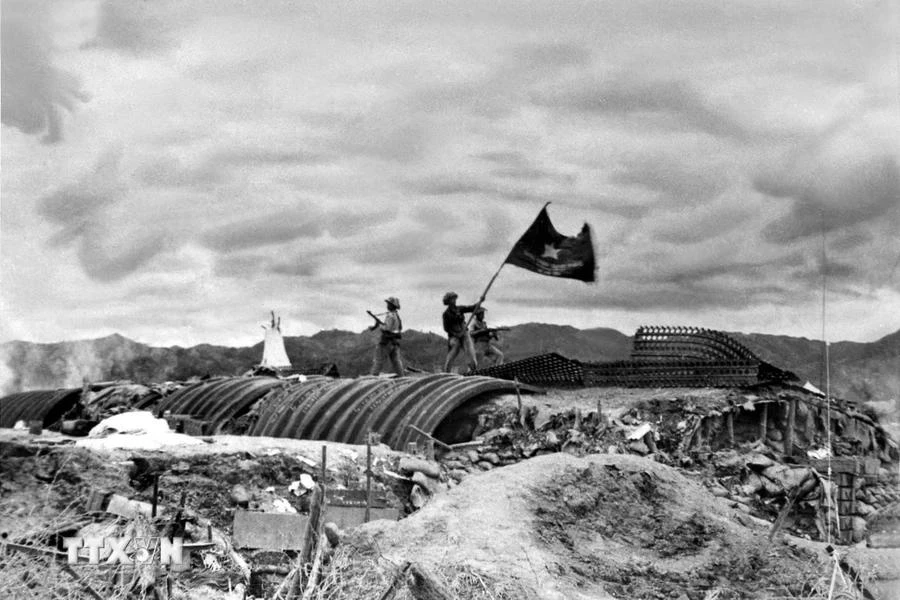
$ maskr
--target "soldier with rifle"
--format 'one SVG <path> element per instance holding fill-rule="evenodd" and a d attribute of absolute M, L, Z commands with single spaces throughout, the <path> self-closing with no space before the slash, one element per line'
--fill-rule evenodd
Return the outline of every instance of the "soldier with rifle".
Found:
<path fill-rule="evenodd" d="M 371 375 L 380 375 L 385 359 L 390 360 L 392 367 L 397 376 L 404 376 L 404 369 L 400 355 L 400 342 L 402 335 L 402 322 L 399 315 L 400 303 L 397 297 L 389 297 L 385 300 L 387 312 L 382 314 L 383 320 L 368 310 L 368 314 L 376 321 L 370 330 L 380 329 L 381 333 L 375 350 L 372 368 L 370 372 Z"/>
<path fill-rule="evenodd" d="M 504 361 L 504 354 L 492 341 L 499 341 L 498 331 L 508 331 L 509 327 L 489 328 L 484 318 L 485 308 L 479 305 L 474 312 L 474 318 L 471 325 L 470 330 L 471 337 L 475 345 L 477 351 L 481 351 L 485 359 L 491 361 L 487 366 L 501 365 Z"/>

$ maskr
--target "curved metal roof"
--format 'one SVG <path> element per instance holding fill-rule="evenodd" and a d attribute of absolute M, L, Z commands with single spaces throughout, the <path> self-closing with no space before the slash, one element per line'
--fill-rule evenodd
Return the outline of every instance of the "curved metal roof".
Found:
<path fill-rule="evenodd" d="M 364 443 L 368 431 L 381 433 L 383 442 L 395 448 L 401 448 L 420 437 L 410 424 L 431 434 L 458 406 L 485 394 L 514 392 L 516 386 L 514 382 L 486 377 L 434 374 L 420 377 L 382 378 L 375 377 L 298 383 L 279 391 L 274 391 L 263 400 L 257 421 L 250 431 L 250 435 L 322 440 L 359 444 Z"/>
<path fill-rule="evenodd" d="M 71 388 L 70 389 L 42 390 L 18 393 L 0 398 L 0 427 L 11 428 L 20 420 L 29 421 L 42 421 L 43 426 L 47 427 L 57 421 L 80 400 L 82 388 Z"/>
<path fill-rule="evenodd" d="M 202 382 L 182 389 L 165 398 L 157 410 L 158 414 L 163 415 L 167 412 L 174 414 L 187 414 L 212 424 L 211 432 L 216 433 L 227 423 L 236 416 L 249 409 L 251 405 L 274 389 L 289 386 L 289 382 L 271 377 L 238 377 Z"/>

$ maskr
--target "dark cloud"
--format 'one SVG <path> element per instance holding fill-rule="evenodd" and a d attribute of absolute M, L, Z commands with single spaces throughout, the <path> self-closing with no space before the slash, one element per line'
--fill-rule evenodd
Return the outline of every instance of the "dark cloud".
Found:
<path fill-rule="evenodd" d="M 128 237 L 117 242 L 110 242 L 111 238 L 124 235 L 107 226 L 99 225 L 90 227 L 84 233 L 78 251 L 78 255 L 87 275 L 96 280 L 106 282 L 119 280 L 137 270 L 163 251 L 168 245 L 166 237 L 161 233 L 145 232 L 138 234 L 123 234 Z"/>
<path fill-rule="evenodd" d="M 56 247 L 76 246 L 79 259 L 86 274 L 93 279 L 105 282 L 119 280 L 141 267 L 167 247 L 169 239 L 165 233 L 148 228 L 133 231 L 115 224 L 108 216 L 109 211 L 122 202 L 127 194 L 127 190 L 120 180 L 119 167 L 123 154 L 121 148 L 113 148 L 105 153 L 99 160 L 94 170 L 75 183 L 62 187 L 39 200 L 37 206 L 38 214 L 59 227 L 57 234 L 50 240 L 50 244 Z"/>
<path fill-rule="evenodd" d="M 299 277 L 313 277 L 319 274 L 319 266 L 317 262 L 307 259 L 295 262 L 277 262 L 269 267 L 268 272 L 279 275 Z"/>
<path fill-rule="evenodd" d="M 579 45 L 561 43 L 520 44 L 511 49 L 510 54 L 515 64 L 522 70 L 538 70 L 542 72 L 549 70 L 557 70 L 567 67 L 576 66 L 580 67 L 589 64 L 591 57 L 591 51 Z"/>
<path fill-rule="evenodd" d="M 871 157 L 847 157 L 848 163 L 822 162 L 802 168 L 779 169 L 759 176 L 754 182 L 756 190 L 775 198 L 783 198 L 791 201 L 789 213 L 768 225 L 763 232 L 765 239 L 774 243 L 785 244 L 807 237 L 845 229 L 861 223 L 876 221 L 890 215 L 896 221 L 900 204 L 900 168 L 894 156 L 885 154 Z"/>
<path fill-rule="evenodd" d="M 144 184 L 157 187 L 198 187 L 205 188 L 222 183 L 226 177 L 225 170 L 207 161 L 196 167 L 186 166 L 177 158 L 173 156 L 163 156 L 139 167 L 135 173 L 136 178 Z"/>
<path fill-rule="evenodd" d="M 428 176 L 418 180 L 408 182 L 404 185 L 408 191 L 427 196 L 444 196 L 462 194 L 491 193 L 496 190 L 474 180 L 446 175 Z"/>
<path fill-rule="evenodd" d="M 828 249 L 839 252 L 853 250 L 861 247 L 873 241 L 872 233 L 863 231 L 864 232 L 849 232 L 836 239 L 828 241 Z"/>
<path fill-rule="evenodd" d="M 611 182 L 622 185 L 636 185 L 663 195 L 675 201 L 680 205 L 691 205 L 701 203 L 721 193 L 729 184 L 727 177 L 721 170 L 710 168 L 709 164 L 700 164 L 688 157 L 679 158 L 656 154 L 638 156 L 633 156 L 624 159 L 610 177 Z"/>
<path fill-rule="evenodd" d="M 680 80 L 646 80 L 636 77 L 619 77 L 604 81 L 587 82 L 582 79 L 567 86 L 556 85 L 551 88 L 532 93 L 531 98 L 535 104 L 548 107 L 561 107 L 582 113 L 619 116 L 632 115 L 662 129 L 685 128 L 701 131 L 714 136 L 745 140 L 749 134 L 744 125 L 725 108 L 715 106 L 688 83 Z"/>
<path fill-rule="evenodd" d="M 303 149 L 290 149 L 286 150 L 266 148 L 234 148 L 217 153 L 210 161 L 214 164 L 233 166 L 263 166 L 318 165 L 332 161 L 333 157 L 324 154 L 313 152 Z"/>
<path fill-rule="evenodd" d="M 29 0 L 4 2 L 0 16 L 1 29 L 0 34 L 0 113 L 0 121 L 27 134 L 44 134 L 42 139 L 46 144 L 62 141 L 64 112 L 73 110 L 77 102 L 86 102 L 88 98 L 77 77 L 54 66 L 51 54 L 52 43 L 44 28 L 49 19 L 43 9 L 43 3 Z"/>
<path fill-rule="evenodd" d="M 501 165 L 508 166 L 520 166 L 528 164 L 529 162 L 528 158 L 522 152 L 509 152 L 496 151 L 492 152 L 486 152 L 475 155 L 476 158 Z"/>
<path fill-rule="evenodd" d="M 420 204 L 412 208 L 410 215 L 417 223 L 437 232 L 442 232 L 450 230 L 456 230 L 465 224 L 465 214 L 460 211 L 455 211 L 445 208 L 443 204 L 437 204 L 433 202 L 425 204 Z"/>
<path fill-rule="evenodd" d="M 339 239 L 351 237 L 364 233 L 396 218 L 397 209 L 383 209 L 376 212 L 367 212 L 361 213 L 337 210 L 328 213 L 324 218 L 325 228 L 331 236 Z"/>
<path fill-rule="evenodd" d="M 82 46 L 87 49 L 97 47 L 138 55 L 159 52 L 174 47 L 178 44 L 177 33 L 185 13 L 174 19 L 173 10 L 178 7 L 172 2 L 166 0 L 140 1 L 135 2 L 129 1 L 107 0 L 100 5 L 98 26 L 94 38 Z"/>
<path fill-rule="evenodd" d="M 212 227 L 201 234 L 199 238 L 201 243 L 208 248 L 222 252 L 229 252 L 235 250 L 282 244 L 303 238 L 317 238 L 323 234 L 324 228 L 318 211 L 304 211 L 296 210 L 247 218 L 224 225 Z"/>
<path fill-rule="evenodd" d="M 374 235 L 352 250 L 352 258 L 361 264 L 383 265 L 387 264 L 406 265 L 419 262 L 427 261 L 436 250 L 436 235 L 434 231 L 421 228 L 414 228 L 387 235 Z"/>

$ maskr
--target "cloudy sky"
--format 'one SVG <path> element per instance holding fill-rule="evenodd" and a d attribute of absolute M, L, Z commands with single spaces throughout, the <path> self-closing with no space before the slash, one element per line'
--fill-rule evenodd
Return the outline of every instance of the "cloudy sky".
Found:
<path fill-rule="evenodd" d="M 2 324 L 0 338 L 46 342 L 97 337 L 115 332 L 152 345 L 259 342 L 270 308 L 280 314 L 285 335 L 310 335 L 322 329 L 362 330 L 389 294 L 400 297 L 405 328 L 440 331 L 441 295 L 450 288 L 472 303 L 545 202 L 557 229 L 572 236 L 589 222 L 597 254 L 597 284 L 551 278 L 506 266 L 488 296 L 489 322 L 507 325 L 532 321 L 618 329 L 630 335 L 641 324 L 684 325 L 821 338 L 824 275 L 827 339 L 871 341 L 900 329 L 900 14 L 897 2 L 685 1 L 379 2 L 240 0 L 2 0 Z"/>

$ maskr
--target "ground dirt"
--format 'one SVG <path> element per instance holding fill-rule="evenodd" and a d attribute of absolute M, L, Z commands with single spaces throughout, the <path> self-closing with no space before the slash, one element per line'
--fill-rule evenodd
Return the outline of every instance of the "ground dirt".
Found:
<path fill-rule="evenodd" d="M 674 600 L 783 599 L 825 600 L 834 566 L 823 544 L 780 534 L 769 540 L 772 523 L 750 516 L 747 506 L 710 493 L 715 474 L 693 465 L 622 453 L 592 453 L 625 445 L 622 432 L 607 423 L 659 394 L 658 390 L 594 390 L 555 391 L 523 398 L 549 424 L 563 412 L 578 409 L 585 418 L 601 404 L 604 420 L 597 418 L 597 444 L 546 443 L 547 432 L 531 429 L 528 436 L 543 440 L 535 453 L 485 460 L 493 450 L 485 449 L 472 461 L 456 460 L 459 483 L 446 476 L 421 510 L 411 511 L 412 483 L 398 474 L 401 454 L 383 446 L 373 446 L 375 485 L 404 516 L 400 521 L 374 521 L 345 534 L 341 544 L 328 560 L 315 600 L 378 600 L 408 560 L 428 570 L 460 600 L 547 600 L 670 599 Z M 246 488 L 248 509 L 269 510 L 279 498 L 301 513 L 308 509 L 308 497 L 293 495 L 288 486 L 305 474 L 320 478 L 322 447 L 326 449 L 329 486 L 355 488 L 365 485 L 366 447 L 314 441 L 228 436 L 184 440 L 174 436 L 165 443 L 143 437 L 89 440 L 0 429 L 0 529 L 5 541 L 58 547 L 59 537 L 91 527 L 109 527 L 120 536 L 133 522 L 85 512 L 93 491 L 149 502 L 152 496 L 152 472 L 160 472 L 159 501 L 163 520 L 171 518 L 182 498 L 192 531 L 230 538 L 236 508 L 235 486 Z M 270 598 L 295 558 L 288 553 L 240 553 L 252 568 L 264 563 L 281 568 L 256 589 L 241 585 L 241 566 L 219 551 L 195 558 L 192 570 L 173 577 L 171 598 L 237 600 L 251 596 Z M 83 587 L 52 562 L 0 553 L 0 588 L 14 598 L 83 598 Z M 894 554 L 856 546 L 839 551 L 866 579 L 891 570 Z M 93 574 L 88 580 L 109 599 L 144 598 L 106 576 Z M 717 400 L 722 390 L 667 390 L 667 394 L 698 403 Z M 501 408 L 515 407 L 520 399 L 508 394 L 495 402 Z M 409 588 L 402 588 L 393 600 L 414 600 Z M 568 412 L 558 431 L 569 431 Z"/>
<path fill-rule="evenodd" d="M 466 565 L 520 590 L 521 597 L 546 599 L 657 598 L 765 598 L 800 597 L 811 576 L 825 567 L 817 552 L 766 541 L 767 529 L 673 469 L 646 459 L 625 455 L 593 455 L 580 458 L 561 453 L 539 457 L 465 479 L 459 486 L 435 498 L 422 510 L 397 524 L 377 522 L 362 527 L 354 544 L 374 549 L 387 561 L 398 564 L 405 560 L 418 560 L 445 574 Z"/>

